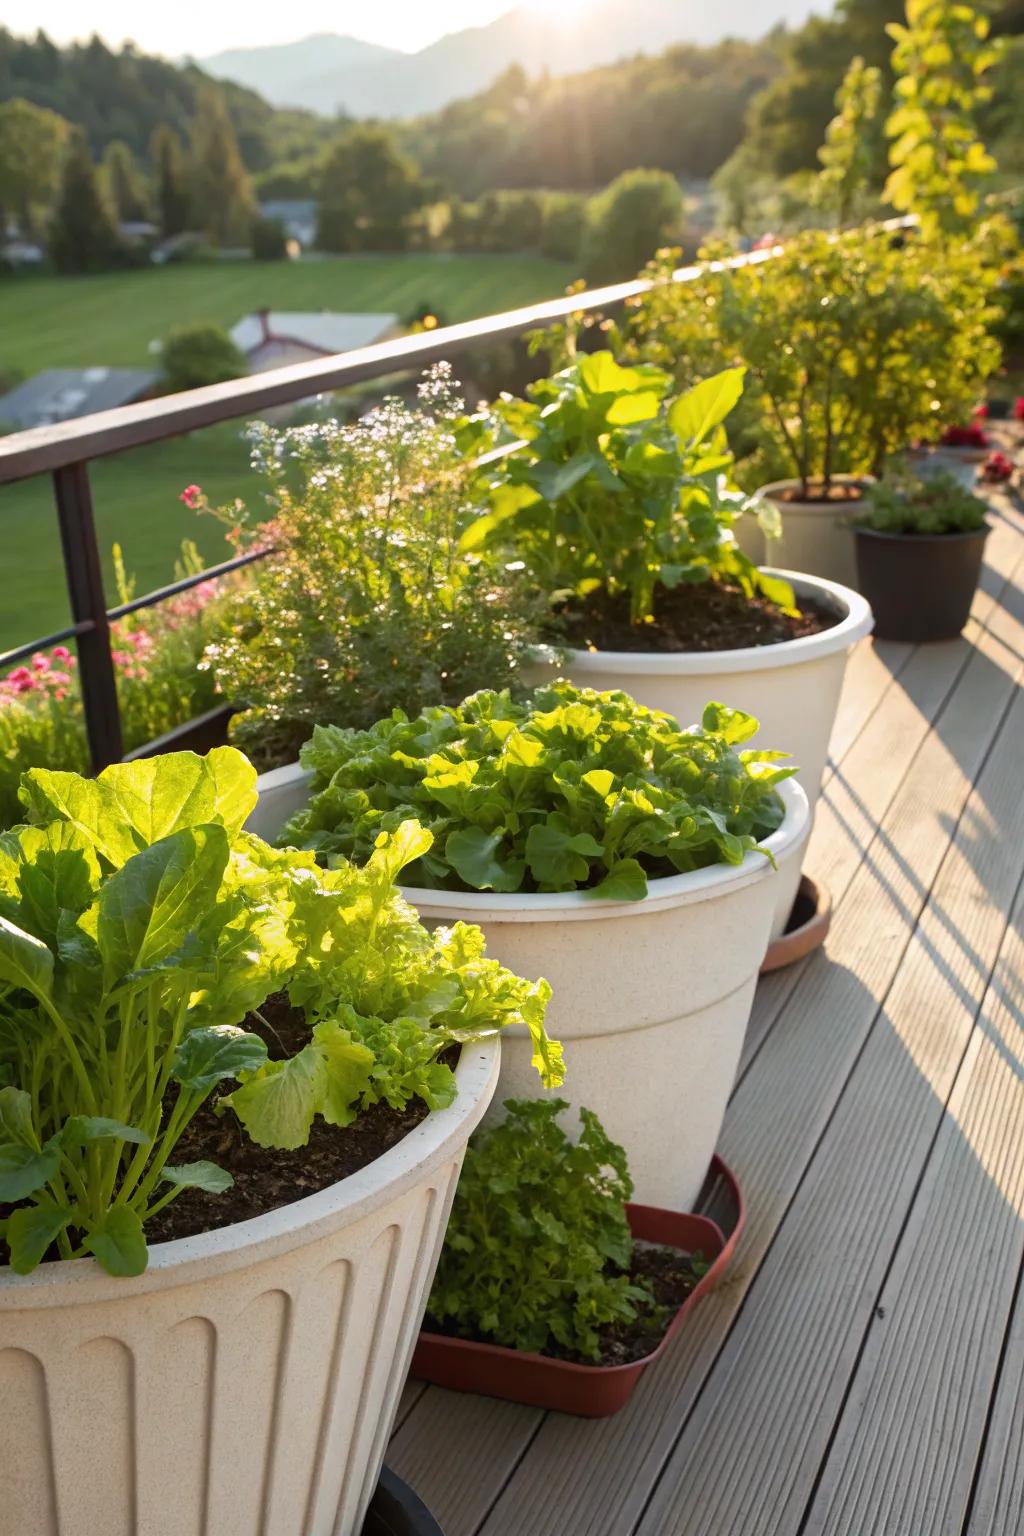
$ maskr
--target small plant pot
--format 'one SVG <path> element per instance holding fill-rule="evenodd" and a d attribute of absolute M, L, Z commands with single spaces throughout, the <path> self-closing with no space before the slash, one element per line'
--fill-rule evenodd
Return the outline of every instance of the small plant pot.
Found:
<path fill-rule="evenodd" d="M 800 481 L 787 480 L 766 484 L 757 494 L 775 506 L 782 519 L 782 538 L 770 539 L 760 533 L 753 518 L 744 518 L 741 523 L 741 545 L 757 564 L 766 563 L 815 576 L 850 587 L 854 586 L 855 562 L 850 521 L 856 516 L 862 501 L 855 491 L 863 491 L 874 481 L 872 476 L 835 475 L 831 483 L 838 488 L 849 488 L 854 494 L 838 499 L 790 499 L 799 491 Z"/>
<path fill-rule="evenodd" d="M 375 1486 L 432 1280 L 466 1145 L 495 1088 L 501 1047 L 496 1038 L 463 1050 L 456 1070 L 457 1096 L 452 1107 L 434 1112 L 366 1168 L 317 1193 L 251 1220 L 151 1247 L 148 1270 L 133 1280 L 109 1276 L 91 1259 L 44 1263 L 26 1277 L 0 1267 L 0 1391 L 7 1419 L 0 1440 L 1 1529 L 12 1536 L 242 1536 L 359 1536 Z M 391 1527 L 366 1525 L 366 1536 Z"/>
<path fill-rule="evenodd" d="M 770 944 L 760 972 L 764 975 L 795 963 L 823 945 L 830 929 L 832 914 L 832 898 L 827 888 L 803 875 L 785 932 Z"/>
<path fill-rule="evenodd" d="M 737 1222 L 727 1239 L 710 1218 L 637 1204 L 626 1205 L 633 1238 L 701 1255 L 710 1262 L 709 1269 L 675 1315 L 659 1345 L 650 1355 L 629 1364 L 608 1366 L 578 1364 L 505 1347 L 452 1338 L 422 1330 L 413 1358 L 412 1375 L 451 1390 L 482 1394 L 543 1409 L 590 1418 L 607 1417 L 619 1411 L 629 1401 L 645 1369 L 664 1352 L 699 1299 L 714 1287 L 731 1259 L 745 1219 L 741 1192 L 731 1171 L 716 1157 L 712 1168 L 726 1180 L 736 1204 Z"/>
<path fill-rule="evenodd" d="M 875 612 L 875 634 L 881 639 L 915 643 L 953 639 L 961 633 L 967 621 L 979 578 L 988 527 L 974 532 L 937 535 L 909 535 L 884 533 L 864 528 L 856 528 L 856 548 L 860 587 Z"/>
<path fill-rule="evenodd" d="M 386 1467 L 384 1467 L 359 1536 L 444 1536 L 442 1529 L 413 1490 Z"/>

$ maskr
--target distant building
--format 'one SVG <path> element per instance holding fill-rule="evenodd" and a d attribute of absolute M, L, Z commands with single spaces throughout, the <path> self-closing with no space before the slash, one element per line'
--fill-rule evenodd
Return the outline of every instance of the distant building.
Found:
<path fill-rule="evenodd" d="M 398 315 L 382 313 L 285 312 L 263 310 L 246 316 L 231 329 L 231 338 L 246 358 L 252 373 L 361 348 L 382 340 L 398 331 Z"/>
<path fill-rule="evenodd" d="M 152 370 L 95 367 L 83 369 L 64 369 L 44 370 L 0 398 L 0 422 L 20 430 L 44 426 L 129 404 L 151 394 L 160 379 L 160 373 Z"/>
<path fill-rule="evenodd" d="M 45 252 L 42 246 L 32 241 L 16 237 L 6 240 L 0 247 L 0 262 L 10 267 L 39 267 L 45 262 Z"/>
<path fill-rule="evenodd" d="M 283 227 L 287 238 L 296 240 L 303 249 L 311 249 L 315 242 L 317 222 L 317 203 L 312 199 L 271 199 L 260 203 L 260 214 L 265 219 L 279 222 Z"/>

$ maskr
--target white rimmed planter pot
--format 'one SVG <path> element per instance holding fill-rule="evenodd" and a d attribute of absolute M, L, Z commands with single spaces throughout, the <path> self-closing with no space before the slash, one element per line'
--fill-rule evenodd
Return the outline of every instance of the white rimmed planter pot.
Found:
<path fill-rule="evenodd" d="M 603 690 L 623 689 L 643 705 L 673 714 L 684 726 L 699 722 L 705 704 L 713 699 L 756 716 L 761 723 L 755 744 L 791 753 L 813 813 L 818 800 L 849 650 L 872 629 L 872 616 L 867 602 L 853 589 L 797 572 L 771 568 L 769 574 L 782 576 L 792 584 L 799 599 L 810 598 L 841 615 L 839 624 L 819 634 L 773 645 L 703 653 L 662 653 L 569 651 L 561 666 L 553 658 L 530 668 L 529 680 L 538 684 L 562 672 L 577 686 Z M 779 863 L 772 936 L 778 938 L 785 929 L 799 885 L 802 859 L 810 832 L 809 824 L 802 845 L 793 847 Z"/>
<path fill-rule="evenodd" d="M 783 500 L 784 493 L 798 489 L 799 481 L 785 480 L 764 485 L 756 494 L 777 508 L 782 520 L 782 535 L 780 539 L 767 538 L 753 517 L 743 517 L 736 530 L 740 546 L 755 563 L 781 566 L 851 587 L 856 585 L 856 565 L 851 524 L 863 507 L 859 501 Z M 872 476 L 834 475 L 833 484 L 871 485 Z"/>
<path fill-rule="evenodd" d="M 148 1271 L 136 1280 L 109 1277 L 91 1260 L 45 1264 L 27 1278 L 0 1269 L 0 1394 L 5 1408 L 0 1444 L 1 1530 L 11 1536 L 357 1536 L 375 1485 L 436 1263 L 469 1134 L 481 1118 L 497 1082 L 500 1048 L 496 1040 L 464 1049 L 457 1069 L 458 1097 L 451 1109 L 434 1113 L 370 1166 L 323 1191 L 256 1219 L 188 1239 L 153 1246 Z"/>
<path fill-rule="evenodd" d="M 740 866 L 720 865 L 650 883 L 648 896 L 640 902 L 606 903 L 578 894 L 503 895 L 403 889 L 428 925 L 464 920 L 482 927 L 490 954 L 525 977 L 546 977 L 553 988 L 547 1027 L 565 1045 L 566 1081 L 560 1092 L 575 1105 L 594 1109 L 612 1138 L 626 1147 L 639 1203 L 691 1211 L 712 1157 L 735 1076 L 759 970 L 767 946 L 775 900 L 775 872 L 763 854 L 750 853 Z M 529 1035 L 514 1028 L 504 1032 L 501 1076 L 494 1110 L 507 1097 L 538 1097 L 542 1091 L 533 1070 Z M 803 789 L 793 779 L 782 784 L 786 819 L 766 844 L 780 862 L 805 840 L 810 810 Z"/>

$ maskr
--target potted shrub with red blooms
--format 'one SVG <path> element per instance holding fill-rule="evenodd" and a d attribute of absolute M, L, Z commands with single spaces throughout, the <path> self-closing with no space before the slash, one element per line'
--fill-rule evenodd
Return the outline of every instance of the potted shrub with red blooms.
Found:
<path fill-rule="evenodd" d="M 948 639 L 959 635 L 967 621 L 979 577 L 987 533 L 986 503 L 966 490 L 953 475 L 936 473 L 917 478 L 904 474 L 874 487 L 867 510 L 855 527 L 859 582 L 875 613 L 875 631 L 880 638 L 914 642 Z"/>
<path fill-rule="evenodd" d="M 403 866 L 429 852 L 430 832 L 408 821 L 379 838 L 365 866 L 320 870 L 311 854 L 276 851 L 241 829 L 256 800 L 256 772 L 239 752 L 222 747 L 203 759 L 186 752 L 110 767 L 95 780 L 36 768 L 22 782 L 25 823 L 0 837 L 0 1266 L 0 1379 L 7 1415 L 6 1448 L 19 1472 L 4 1487 L 4 1528 L 25 1533 L 53 1529 L 54 1500 L 68 1531 L 245 1532 L 356 1536 L 373 1493 L 466 1143 L 496 1086 L 499 1029 L 524 1023 L 546 1083 L 561 1082 L 560 1052 L 544 1033 L 545 984 L 520 980 L 484 956 L 480 933 L 460 925 L 429 935 L 393 886 Z"/>

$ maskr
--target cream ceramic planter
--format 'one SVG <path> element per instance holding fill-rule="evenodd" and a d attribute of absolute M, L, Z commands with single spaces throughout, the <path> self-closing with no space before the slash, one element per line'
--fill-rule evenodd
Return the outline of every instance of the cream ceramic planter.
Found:
<path fill-rule="evenodd" d="M 0 1532 L 12 1536 L 357 1536 L 374 1488 L 437 1260 L 467 1140 L 488 1104 L 497 1080 L 500 1050 L 496 1040 L 464 1049 L 457 1071 L 458 1097 L 451 1109 L 434 1113 L 371 1166 L 316 1194 L 246 1223 L 152 1247 L 148 1272 L 134 1281 L 107 1276 L 92 1260 L 46 1264 L 25 1278 L 0 1269 L 0 1397 L 5 1409 L 0 1441 Z"/>
<path fill-rule="evenodd" d="M 770 574 L 782 576 L 793 585 L 798 598 L 810 598 L 842 615 L 839 623 L 823 633 L 773 645 L 705 653 L 569 652 L 561 665 L 554 658 L 535 664 L 529 680 L 539 684 L 560 672 L 578 686 L 604 690 L 623 689 L 643 705 L 669 712 L 685 726 L 699 721 L 707 701 L 715 700 L 755 715 L 762 724 L 755 743 L 791 753 L 812 810 L 818 801 L 849 650 L 872 629 L 871 608 L 854 590 L 791 571 L 771 569 Z M 810 834 L 810 825 L 802 845 L 793 847 L 779 863 L 772 938 L 784 932 L 798 887 L 803 853 Z"/>
<path fill-rule="evenodd" d="M 604 903 L 576 893 L 519 895 L 403 889 L 428 925 L 464 920 L 482 927 L 489 954 L 525 977 L 546 977 L 553 987 L 547 1027 L 565 1045 L 566 1081 L 560 1092 L 574 1104 L 595 1110 L 612 1138 L 626 1147 L 638 1202 L 684 1211 L 692 1209 L 712 1155 L 735 1076 L 759 970 L 771 931 L 777 877 L 765 855 L 751 852 L 739 867 L 720 865 L 650 883 L 648 896 L 640 902 Z M 506 1029 L 496 1106 L 506 1098 L 541 1095 L 526 1030 Z M 803 789 L 793 779 L 780 785 L 787 809 L 783 825 L 765 842 L 780 863 L 806 839 L 810 811 Z"/>
<path fill-rule="evenodd" d="M 798 487 L 798 481 L 787 480 L 766 484 L 757 494 L 777 507 L 782 519 L 782 538 L 768 539 L 752 516 L 742 519 L 736 531 L 740 546 L 756 564 L 771 564 L 852 587 L 856 584 L 856 565 L 851 521 L 860 511 L 858 502 L 807 501 L 797 502 L 779 499 L 783 493 Z M 835 484 L 871 484 L 872 476 L 837 475 L 832 478 Z"/>

